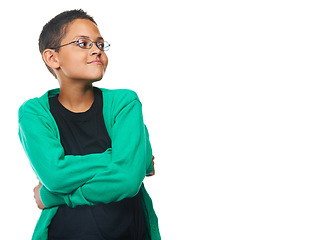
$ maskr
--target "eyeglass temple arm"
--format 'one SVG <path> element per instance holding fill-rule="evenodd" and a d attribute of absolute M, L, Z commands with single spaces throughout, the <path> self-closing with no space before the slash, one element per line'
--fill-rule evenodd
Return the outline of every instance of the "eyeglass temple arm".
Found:
<path fill-rule="evenodd" d="M 77 40 L 75 41 L 73 41 L 69 43 L 62 45 L 59 46 L 54 48 L 49 48 L 51 49 L 55 49 L 68 45 L 79 41 Z"/>

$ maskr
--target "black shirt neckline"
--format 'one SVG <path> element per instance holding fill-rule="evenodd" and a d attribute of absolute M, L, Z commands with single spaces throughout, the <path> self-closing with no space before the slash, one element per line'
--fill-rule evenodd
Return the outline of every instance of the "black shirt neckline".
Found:
<path fill-rule="evenodd" d="M 98 110 L 97 102 L 100 102 L 96 99 L 98 98 L 102 98 L 102 94 L 100 89 L 94 87 L 94 100 L 92 104 L 88 110 L 84 112 L 73 112 L 63 106 L 58 99 L 59 94 L 55 95 L 55 96 L 50 98 L 50 101 L 53 101 L 56 108 L 56 110 L 60 111 L 65 117 L 73 121 L 83 121 L 87 120 L 91 118 L 94 112 Z"/>

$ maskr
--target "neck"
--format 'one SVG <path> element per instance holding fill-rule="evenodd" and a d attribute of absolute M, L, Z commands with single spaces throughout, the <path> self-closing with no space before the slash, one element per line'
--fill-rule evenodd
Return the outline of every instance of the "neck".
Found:
<path fill-rule="evenodd" d="M 86 84 L 82 82 L 78 82 L 76 83 L 72 82 L 71 84 L 60 84 L 60 93 L 58 99 L 63 106 L 69 110 L 73 112 L 84 112 L 88 110 L 91 106 L 93 104 L 94 98 L 94 93 L 92 83 L 90 83 Z"/>

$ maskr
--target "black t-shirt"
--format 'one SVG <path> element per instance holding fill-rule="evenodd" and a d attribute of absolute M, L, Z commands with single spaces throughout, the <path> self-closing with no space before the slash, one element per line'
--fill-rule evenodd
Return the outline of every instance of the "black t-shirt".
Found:
<path fill-rule="evenodd" d="M 104 239 L 108 240 L 141 239 L 145 239 L 145 224 L 144 215 L 139 192 L 134 198 L 127 198 L 120 201 L 107 204 L 100 204 L 93 206 L 79 206 L 72 209 L 66 205 L 60 206 L 49 227 L 48 235 L 50 240 L 61 239 L 68 239 L 99 240 Z M 65 108 L 59 101 L 57 96 L 49 98 L 50 110 L 58 126 L 61 140 L 66 155 L 83 155 L 95 153 L 102 153 L 111 147 L 111 140 L 109 136 L 104 122 L 102 93 L 100 89 L 94 88 L 95 97 L 92 105 L 88 111 L 81 113 L 74 113 Z"/>

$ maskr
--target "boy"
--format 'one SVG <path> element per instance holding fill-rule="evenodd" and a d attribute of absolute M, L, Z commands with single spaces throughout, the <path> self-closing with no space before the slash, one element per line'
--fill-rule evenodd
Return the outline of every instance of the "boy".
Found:
<path fill-rule="evenodd" d="M 56 16 L 44 26 L 39 39 L 39 48 L 46 66 L 59 82 L 61 88 L 49 91 L 41 97 L 32 99 L 24 103 L 19 110 L 19 135 L 21 143 L 40 182 L 34 189 L 34 197 L 39 208 L 43 210 L 34 232 L 32 239 L 83 239 L 87 240 L 160 239 L 157 218 L 153 209 L 151 200 L 142 183 L 144 176 L 154 174 L 153 158 L 147 130 L 143 122 L 141 104 L 136 94 L 129 90 L 111 90 L 95 88 L 92 84 L 102 79 L 108 62 L 105 52 L 110 46 L 102 37 L 93 18 L 80 9 L 64 12 Z"/>

